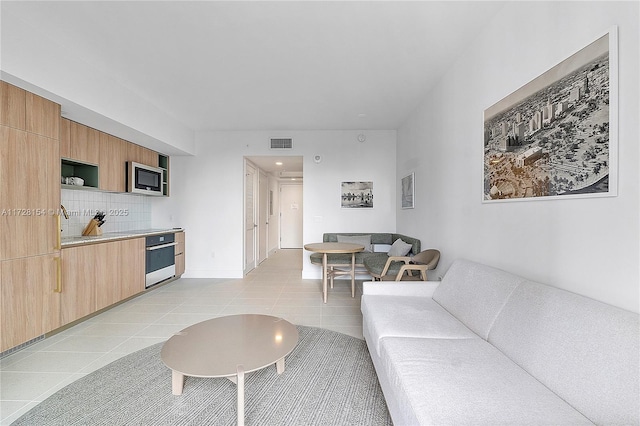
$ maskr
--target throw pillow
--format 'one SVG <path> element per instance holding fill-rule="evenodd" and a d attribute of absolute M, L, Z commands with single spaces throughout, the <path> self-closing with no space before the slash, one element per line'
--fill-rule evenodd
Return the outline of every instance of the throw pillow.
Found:
<path fill-rule="evenodd" d="M 371 239 L 371 235 L 350 236 L 346 235 L 342 235 L 338 234 L 337 237 L 337 241 L 341 243 L 350 243 L 362 245 L 364 246 L 364 252 L 372 252 Z"/>
<path fill-rule="evenodd" d="M 408 254 L 412 247 L 412 245 L 406 243 L 400 239 L 397 239 L 392 245 L 389 251 L 388 252 L 388 256 L 405 256 Z"/>

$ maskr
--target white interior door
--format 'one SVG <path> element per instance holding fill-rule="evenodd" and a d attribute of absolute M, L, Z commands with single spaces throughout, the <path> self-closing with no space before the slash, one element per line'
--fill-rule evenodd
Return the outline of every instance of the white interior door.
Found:
<path fill-rule="evenodd" d="M 244 220 L 245 244 L 245 253 L 244 272 L 245 274 L 255 268 L 256 264 L 256 229 L 257 225 L 255 211 L 256 213 L 256 169 L 247 162 L 245 162 L 245 216 Z"/>
<path fill-rule="evenodd" d="M 284 184 L 280 186 L 280 248 L 302 248 L 303 244 L 303 186 L 300 184 Z"/>
<path fill-rule="evenodd" d="M 262 263 L 267 258 L 268 244 L 269 217 L 268 186 L 268 176 L 263 171 L 259 171 L 259 181 L 258 222 L 258 264 Z"/>

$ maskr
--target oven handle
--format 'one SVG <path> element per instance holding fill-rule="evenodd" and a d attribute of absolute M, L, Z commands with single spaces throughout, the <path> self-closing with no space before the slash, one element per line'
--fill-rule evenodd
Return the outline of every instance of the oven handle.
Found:
<path fill-rule="evenodd" d="M 174 243 L 170 243 L 159 245 L 148 247 L 146 247 L 147 252 L 148 251 L 150 251 L 166 248 L 173 246 L 175 246 L 179 243 L 176 242 L 172 242 Z"/>

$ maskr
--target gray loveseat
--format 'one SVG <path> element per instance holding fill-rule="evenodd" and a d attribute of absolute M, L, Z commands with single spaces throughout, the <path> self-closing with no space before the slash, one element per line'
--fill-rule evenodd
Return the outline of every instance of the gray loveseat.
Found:
<path fill-rule="evenodd" d="M 383 269 L 389 257 L 387 254 L 388 249 L 398 238 L 412 246 L 407 256 L 412 256 L 418 254 L 421 250 L 421 244 L 419 239 L 395 233 L 323 233 L 323 242 L 338 242 L 339 236 L 356 237 L 371 236 L 371 243 L 373 246 L 370 251 L 364 251 L 355 254 L 355 266 L 368 273 L 374 276 L 379 276 Z M 335 267 L 345 267 L 349 268 L 351 265 L 351 254 L 337 254 L 333 253 L 327 255 L 327 266 L 331 269 Z M 322 265 L 323 253 L 311 253 L 310 260 L 312 264 Z M 397 274 L 404 262 L 392 262 L 387 274 Z M 382 251 L 374 251 L 377 249 Z"/>
<path fill-rule="evenodd" d="M 567 291 L 534 282 L 488 266 L 465 260 L 458 260 L 453 263 L 441 282 L 365 282 L 362 300 L 363 332 L 393 420 L 395 425 L 562 425 L 575 424 L 638 425 L 640 421 L 639 334 L 639 315 Z"/>

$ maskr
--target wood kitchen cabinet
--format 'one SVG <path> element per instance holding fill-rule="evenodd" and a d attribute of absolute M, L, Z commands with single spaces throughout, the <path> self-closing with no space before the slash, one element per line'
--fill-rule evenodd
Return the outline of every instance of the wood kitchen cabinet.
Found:
<path fill-rule="evenodd" d="M 60 317 L 60 293 L 55 292 L 58 281 L 59 256 L 58 253 L 28 257 L 0 262 L 0 298 L 2 305 L 0 312 L 0 352 L 7 350 L 40 336 L 61 326 Z"/>
<path fill-rule="evenodd" d="M 0 352 L 26 342 L 60 326 L 60 295 L 56 291 L 59 281 L 59 243 L 60 173 L 59 136 L 60 105 L 4 82 L 0 82 L 0 294 Z"/>
<path fill-rule="evenodd" d="M 175 271 L 176 277 L 181 276 L 185 271 L 185 232 L 177 232 L 175 235 L 175 241 L 177 244 L 175 247 Z"/>
<path fill-rule="evenodd" d="M 120 253 L 122 257 L 119 264 L 120 265 L 121 301 L 145 290 L 145 238 L 135 238 L 121 241 Z"/>
<path fill-rule="evenodd" d="M 145 264 L 144 260 L 145 252 L 144 237 L 125 240 L 84 245 L 62 249 L 62 280 L 61 307 L 62 325 L 68 324 L 134 295 L 144 291 Z"/>
<path fill-rule="evenodd" d="M 61 110 L 60 105 L 34 94 L 30 92 L 26 92 L 26 131 L 32 133 L 49 138 L 59 140 L 59 127 Z"/>
<path fill-rule="evenodd" d="M 145 290 L 145 247 L 144 238 L 131 239 L 95 245 L 101 250 L 99 262 L 98 261 L 101 278 L 97 280 L 96 305 L 97 311 L 141 292 Z"/>
<path fill-rule="evenodd" d="M 100 160 L 100 132 L 92 128 L 65 118 L 60 118 L 60 157 L 74 160 L 85 163 L 97 165 Z"/>
<path fill-rule="evenodd" d="M 99 268 L 95 267 L 96 263 L 99 259 L 100 254 L 96 244 L 95 246 L 82 246 L 62 249 L 61 318 L 61 324 L 65 325 L 90 314 L 96 311 L 96 284 L 98 280 Z"/>
<path fill-rule="evenodd" d="M 26 91 L 3 81 L 0 81 L 0 125 L 6 126 L 21 130 L 26 130 Z"/>
<path fill-rule="evenodd" d="M 58 155 L 58 141 L 4 126 L 0 126 L 0 199 L 3 203 L 0 207 L 0 260 L 50 253 L 57 249 L 57 240 L 59 233 L 56 214 L 60 207 L 60 164 Z"/>
<path fill-rule="evenodd" d="M 103 190 L 118 192 L 126 192 L 126 181 L 125 177 L 126 173 L 127 149 L 128 142 L 114 136 L 100 132 L 99 137 L 99 188 Z"/>
<path fill-rule="evenodd" d="M 127 161 L 132 161 L 147 165 L 149 166 L 158 167 L 158 153 L 152 150 L 133 143 L 127 143 Z"/>

